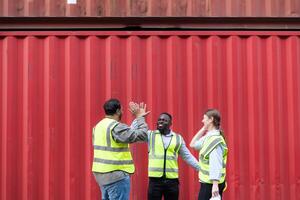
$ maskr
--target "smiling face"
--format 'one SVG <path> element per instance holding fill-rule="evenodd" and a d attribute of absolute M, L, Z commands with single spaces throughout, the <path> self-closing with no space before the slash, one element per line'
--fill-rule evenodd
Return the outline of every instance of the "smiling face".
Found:
<path fill-rule="evenodd" d="M 157 128 L 160 132 L 162 134 L 167 134 L 169 132 L 170 128 L 170 127 L 172 124 L 171 118 L 166 114 L 161 114 L 158 119 L 157 122 Z"/>

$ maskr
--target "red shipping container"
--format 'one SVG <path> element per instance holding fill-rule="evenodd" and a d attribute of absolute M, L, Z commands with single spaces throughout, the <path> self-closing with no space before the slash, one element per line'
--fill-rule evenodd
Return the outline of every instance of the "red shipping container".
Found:
<path fill-rule="evenodd" d="M 111 97 L 119 98 L 124 106 L 124 121 L 129 124 L 133 118 L 127 111 L 128 101 L 145 101 L 152 112 L 147 119 L 150 128 L 155 128 L 155 123 L 159 113 L 166 111 L 174 116 L 173 130 L 182 134 L 187 145 L 201 125 L 201 120 L 205 109 L 213 107 L 219 109 L 222 115 L 222 127 L 225 132 L 229 148 L 227 175 L 228 187 L 224 199 L 256 200 L 275 199 L 300 200 L 300 156 L 299 152 L 300 140 L 300 56 L 300 32 L 226 31 L 139 31 L 133 32 L 119 31 L 92 31 L 88 32 L 60 31 L 29 32 L 0 32 L 0 126 L 1 134 L 0 175 L 0 200 L 77 200 L 100 199 L 100 193 L 91 172 L 92 154 L 91 134 L 93 126 L 103 117 L 102 106 L 105 100 Z M 137 200 L 146 199 L 147 187 L 147 144 L 135 144 L 131 146 L 137 171 L 132 177 L 131 199 Z M 180 159 L 180 199 L 185 200 L 197 199 L 199 187 L 197 173 Z M 196 157 L 198 152 L 192 151 Z"/>

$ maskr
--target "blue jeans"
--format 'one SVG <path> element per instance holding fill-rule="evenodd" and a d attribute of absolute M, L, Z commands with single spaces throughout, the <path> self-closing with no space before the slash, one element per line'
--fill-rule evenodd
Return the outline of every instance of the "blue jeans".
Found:
<path fill-rule="evenodd" d="M 127 176 L 127 177 L 119 181 L 107 185 L 101 186 L 102 200 L 129 200 L 130 184 L 130 176 Z"/>

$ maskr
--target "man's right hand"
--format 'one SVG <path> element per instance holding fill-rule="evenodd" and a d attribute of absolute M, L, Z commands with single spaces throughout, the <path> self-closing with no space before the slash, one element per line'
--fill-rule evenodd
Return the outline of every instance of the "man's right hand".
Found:
<path fill-rule="evenodd" d="M 140 103 L 139 108 L 138 116 L 137 114 L 136 117 L 144 117 L 148 115 L 151 111 L 146 111 L 146 103 L 145 105 L 144 102 Z"/>
<path fill-rule="evenodd" d="M 129 111 L 136 117 L 144 117 L 150 113 L 150 111 L 146 111 L 146 104 L 143 103 L 143 102 L 139 104 L 134 102 L 130 102 L 129 105 Z"/>

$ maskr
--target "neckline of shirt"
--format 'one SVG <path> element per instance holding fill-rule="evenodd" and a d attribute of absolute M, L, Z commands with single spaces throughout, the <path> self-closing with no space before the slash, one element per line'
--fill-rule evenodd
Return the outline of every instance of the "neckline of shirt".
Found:
<path fill-rule="evenodd" d="M 219 130 L 214 130 L 216 129 L 212 130 L 211 130 L 207 132 L 207 136 L 220 135 L 220 134 Z"/>

